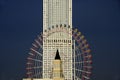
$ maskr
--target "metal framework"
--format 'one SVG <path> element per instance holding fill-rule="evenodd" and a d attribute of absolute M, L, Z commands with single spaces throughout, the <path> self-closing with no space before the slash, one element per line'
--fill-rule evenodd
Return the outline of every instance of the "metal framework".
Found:
<path fill-rule="evenodd" d="M 66 34 L 70 34 L 72 37 L 72 42 L 70 41 L 64 40 L 58 41 L 62 43 L 67 42 L 70 44 L 72 44 L 72 72 L 73 74 L 72 79 L 75 80 L 89 80 L 90 78 L 92 66 L 92 56 L 90 52 L 91 52 L 89 45 L 87 41 L 83 35 L 77 30 L 79 29 L 73 29 L 68 26 L 70 25 L 66 26 L 62 26 L 63 25 L 59 26 L 54 26 L 54 28 L 48 29 L 45 31 L 47 32 L 46 36 L 49 37 L 49 36 L 54 34 L 55 33 L 62 32 Z M 26 73 L 28 78 L 43 78 L 43 36 L 45 36 L 41 33 L 33 43 L 31 48 L 30 49 L 29 55 L 27 59 L 28 59 L 27 66 L 27 73 Z M 69 29 L 73 32 L 71 34 L 67 29 Z M 59 54 L 65 56 L 67 55 L 64 54 Z M 64 64 L 65 62 L 66 61 L 68 60 L 64 60 Z M 51 70 L 49 73 L 52 74 Z M 54 40 L 51 41 L 54 42 Z M 65 70 L 64 68 L 63 72 Z M 63 58 L 66 59 L 68 58 Z M 51 76 L 50 78 L 52 78 Z"/>

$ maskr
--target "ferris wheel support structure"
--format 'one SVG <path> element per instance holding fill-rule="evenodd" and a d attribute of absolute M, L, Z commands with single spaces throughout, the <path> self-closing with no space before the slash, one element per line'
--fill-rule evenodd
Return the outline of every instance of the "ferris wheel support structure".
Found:
<path fill-rule="evenodd" d="M 73 57 L 72 61 L 73 65 L 73 80 L 89 80 L 90 78 L 92 67 L 92 57 L 90 48 L 88 43 L 84 36 L 77 30 L 79 29 L 71 29 L 72 31 L 72 38 L 73 38 L 72 42 L 73 48 L 72 46 L 73 54 L 72 52 Z M 28 78 L 43 78 L 43 73 L 42 75 L 43 71 L 43 34 L 40 34 L 37 38 L 33 43 L 31 49 L 30 47 L 30 51 L 27 59 L 28 60 L 27 63 L 27 73 L 26 73 Z M 67 32 L 67 28 L 70 28 L 65 26 L 61 26 L 63 27 L 54 27 L 54 29 L 49 29 L 46 31 L 50 32 L 46 35 L 48 36 L 52 35 L 57 32 L 62 32 L 68 34 L 69 34 L 71 33 Z M 63 41 L 61 40 L 61 42 L 65 42 Z M 52 72 L 49 73 L 52 74 Z"/>

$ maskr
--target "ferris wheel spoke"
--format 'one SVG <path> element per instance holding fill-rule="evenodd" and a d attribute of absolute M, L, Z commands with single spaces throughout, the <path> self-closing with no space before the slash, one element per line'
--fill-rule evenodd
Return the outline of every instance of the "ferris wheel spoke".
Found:
<path fill-rule="evenodd" d="M 37 51 L 32 48 L 30 49 L 33 51 L 41 56 L 43 55 L 41 53 Z"/>
<path fill-rule="evenodd" d="M 87 73 L 91 73 L 90 72 L 78 69 L 74 68 L 72 68 L 76 70 L 75 71 Z"/>
<path fill-rule="evenodd" d="M 86 73 L 91 74 L 91 72 L 82 70 L 77 69 L 73 68 L 74 69 L 77 71 Z"/>
<path fill-rule="evenodd" d="M 75 62 L 75 64 L 87 63 L 91 63 L 91 61 L 81 61 L 79 62 Z M 73 62 L 72 64 L 74 64 Z"/>
<path fill-rule="evenodd" d="M 75 64 L 80 64 L 85 62 L 82 61 L 80 62 L 75 62 Z M 74 64 L 74 63 L 73 62 L 73 64 Z"/>
<path fill-rule="evenodd" d="M 76 56 L 75 54 L 75 58 L 83 55 L 84 54 L 79 52 Z"/>
<path fill-rule="evenodd" d="M 88 77 L 83 75 L 84 78 L 88 80 L 89 79 L 91 78 Z"/>
<path fill-rule="evenodd" d="M 27 76 L 28 75 L 32 74 L 32 72 L 27 72 Z"/>
<path fill-rule="evenodd" d="M 37 67 L 33 67 L 33 69 L 38 69 L 44 67 L 42 66 L 35 66 Z"/>
<path fill-rule="evenodd" d="M 75 55 L 75 57 L 81 56 L 82 54 L 83 53 Z"/>
<path fill-rule="evenodd" d="M 41 66 L 37 66 L 35 67 L 31 67 L 25 68 L 29 70 L 32 69 L 38 69 L 43 67 Z"/>
<path fill-rule="evenodd" d="M 28 70 L 29 70 L 33 69 L 30 67 L 25 68 Z"/>
<path fill-rule="evenodd" d="M 39 47 L 33 43 L 32 46 L 33 46 L 37 48 Z"/>
<path fill-rule="evenodd" d="M 92 60 L 88 60 L 90 61 L 84 61 L 84 63 L 87 63 L 92 64 Z"/>
<path fill-rule="evenodd" d="M 41 44 L 38 40 L 35 40 L 36 43 L 43 49 L 42 45 Z"/>
<path fill-rule="evenodd" d="M 74 39 L 72 42 L 72 45 L 74 45 L 74 43 L 76 43 L 78 41 Z M 76 49 L 80 47 L 80 44 L 75 45 L 75 48 Z M 74 42 L 74 41 L 75 41 L 75 42 Z"/>
<path fill-rule="evenodd" d="M 82 66 L 85 68 L 91 69 L 93 67 L 91 66 Z"/>
<path fill-rule="evenodd" d="M 32 63 L 31 62 L 27 62 L 27 65 L 32 65 Z"/>
<path fill-rule="evenodd" d="M 83 80 L 79 78 L 80 77 L 75 76 L 76 80 Z"/>
<path fill-rule="evenodd" d="M 38 35 L 38 39 L 41 41 L 44 39 L 40 38 L 42 37 Z"/>
<path fill-rule="evenodd" d="M 34 56 L 34 54 L 30 52 L 28 54 L 32 56 Z"/>
<path fill-rule="evenodd" d="M 81 71 L 81 72 L 83 71 L 75 68 L 71 68 L 74 69 L 77 71 Z"/>
<path fill-rule="evenodd" d="M 79 45 L 77 46 L 75 46 L 75 51 L 79 50 Z M 73 48 L 73 50 L 74 50 L 74 49 Z"/>
<path fill-rule="evenodd" d="M 34 60 L 32 61 L 43 62 L 41 60 L 30 58 L 27 59 L 30 60 Z"/>
<path fill-rule="evenodd" d="M 43 46 L 41 45 L 40 46 L 40 47 L 43 51 Z"/>

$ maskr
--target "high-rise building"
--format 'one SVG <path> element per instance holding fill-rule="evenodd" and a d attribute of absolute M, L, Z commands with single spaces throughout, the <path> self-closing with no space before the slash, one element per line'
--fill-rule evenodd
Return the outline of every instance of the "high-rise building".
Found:
<path fill-rule="evenodd" d="M 53 26 L 63 24 L 70 25 L 72 28 L 72 0 L 43 0 L 43 33 L 44 31 L 45 30 Z"/>
<path fill-rule="evenodd" d="M 27 65 L 27 78 L 22 79 L 24 80 L 89 80 L 90 78 L 92 67 L 92 56 L 90 53 L 91 51 L 88 43 L 84 36 L 77 30 L 79 29 L 73 29 L 72 26 L 72 0 L 43 0 L 43 34 L 40 34 L 36 40 L 35 38 L 35 41 L 30 49 L 29 55 L 27 59 L 28 60 Z M 59 49 L 59 53 L 58 51 Z"/>
<path fill-rule="evenodd" d="M 67 34 L 62 31 L 63 32 L 58 32 L 54 33 L 49 36 L 46 36 L 46 34 L 48 34 L 47 30 L 50 29 L 48 30 L 55 28 L 53 27 L 69 26 L 65 28 L 70 32 L 68 33 L 72 33 L 71 29 L 72 27 L 72 0 L 43 0 L 43 78 L 51 78 L 53 65 L 52 60 L 53 62 L 54 58 L 57 48 L 59 51 L 59 53 L 61 57 L 62 62 L 63 74 L 65 78 L 65 79 L 70 80 L 72 80 L 72 36 L 71 34 Z M 58 29 L 60 29 L 59 27 Z"/>

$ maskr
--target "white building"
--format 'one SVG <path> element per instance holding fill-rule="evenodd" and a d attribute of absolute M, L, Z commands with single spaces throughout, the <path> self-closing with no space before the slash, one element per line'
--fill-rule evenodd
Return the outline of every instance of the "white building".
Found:
<path fill-rule="evenodd" d="M 49 28 L 50 27 L 55 26 L 57 23 L 57 25 L 64 24 L 70 25 L 72 28 L 72 0 L 43 0 L 43 33 L 44 31 L 44 30 Z"/>
<path fill-rule="evenodd" d="M 52 34 L 48 36 L 45 35 L 48 34 L 48 29 L 53 29 L 53 28 L 62 26 L 62 27 L 66 26 L 66 29 L 70 32 L 68 33 L 72 33 L 71 29 L 72 27 L 72 0 L 43 0 L 43 78 L 51 78 L 52 72 L 53 63 L 52 62 L 54 59 L 55 54 L 57 49 L 59 50 L 62 62 L 63 72 L 65 79 L 70 80 L 72 80 L 72 36 L 71 34 L 67 34 L 62 31 L 63 32 L 57 32 Z M 69 25 L 69 29 L 68 27 Z M 59 27 L 58 29 L 60 29 Z"/>

